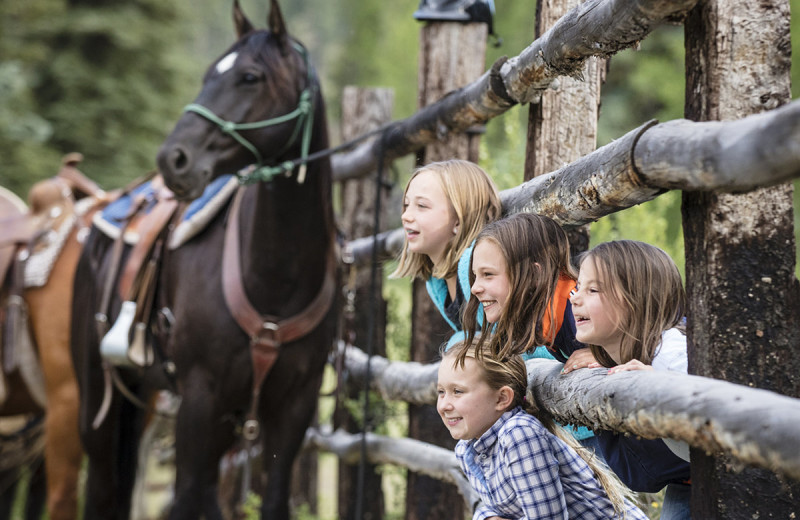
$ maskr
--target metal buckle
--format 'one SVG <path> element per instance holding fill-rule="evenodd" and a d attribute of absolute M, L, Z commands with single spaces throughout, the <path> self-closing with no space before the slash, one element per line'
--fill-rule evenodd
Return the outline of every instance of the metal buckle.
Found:
<path fill-rule="evenodd" d="M 280 327 L 277 323 L 271 322 L 264 322 L 262 325 L 262 329 L 250 339 L 252 343 L 261 343 L 276 346 L 280 344 L 280 342 L 277 336 L 280 329 Z"/>

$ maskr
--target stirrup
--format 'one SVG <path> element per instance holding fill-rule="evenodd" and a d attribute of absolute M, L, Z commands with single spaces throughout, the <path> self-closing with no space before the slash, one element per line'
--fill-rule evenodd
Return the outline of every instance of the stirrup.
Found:
<path fill-rule="evenodd" d="M 100 351 L 102 358 L 115 366 L 120 366 L 131 367 L 135 365 L 128 355 L 128 352 L 130 347 L 128 338 L 131 327 L 133 323 L 137 305 L 135 301 L 124 301 L 122 305 L 120 312 L 113 326 L 103 338 L 100 344 Z"/>

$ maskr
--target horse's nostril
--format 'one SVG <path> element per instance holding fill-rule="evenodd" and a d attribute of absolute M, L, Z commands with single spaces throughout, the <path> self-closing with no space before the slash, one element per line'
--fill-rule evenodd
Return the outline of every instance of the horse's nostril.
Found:
<path fill-rule="evenodd" d="M 182 145 L 163 146 L 158 154 L 157 161 L 162 172 L 168 174 L 183 175 L 192 168 L 192 157 Z"/>
<path fill-rule="evenodd" d="M 188 166 L 189 162 L 187 155 L 180 147 L 175 147 L 171 152 L 170 162 L 176 172 L 178 171 L 182 171 Z"/>

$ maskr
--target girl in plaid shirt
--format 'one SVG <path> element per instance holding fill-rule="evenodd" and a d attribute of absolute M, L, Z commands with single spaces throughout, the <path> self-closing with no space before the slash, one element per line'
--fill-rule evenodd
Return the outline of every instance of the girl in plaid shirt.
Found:
<path fill-rule="evenodd" d="M 569 519 L 604 520 L 615 518 L 646 520 L 647 516 L 628 499 L 629 492 L 608 469 L 596 461 L 591 453 L 539 412 L 527 387 L 527 370 L 520 355 L 510 354 L 504 358 L 496 358 L 486 345 L 480 348 L 460 342 L 444 352 L 438 375 L 438 412 L 453 438 L 458 440 L 456 455 L 470 483 L 482 501 L 473 514 L 473 520 L 496 519 Z"/>

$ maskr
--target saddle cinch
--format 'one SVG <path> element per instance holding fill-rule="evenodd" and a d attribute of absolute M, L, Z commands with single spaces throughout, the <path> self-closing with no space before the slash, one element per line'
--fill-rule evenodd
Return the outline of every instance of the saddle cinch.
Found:
<path fill-rule="evenodd" d="M 8 396 L 6 378 L 15 372 L 19 373 L 33 401 L 41 407 L 45 406 L 44 382 L 29 324 L 27 305 L 23 296 L 25 289 L 45 286 L 52 269 L 68 237 L 76 227 L 86 229 L 90 213 L 109 202 L 111 197 L 76 168 L 82 159 L 82 154 L 72 153 L 64 156 L 57 176 L 36 183 L 30 190 L 27 205 L 10 191 L 0 188 L 0 320 L 0 350 L 2 354 L 0 377 L 0 406 Z"/>
<path fill-rule="evenodd" d="M 234 193 L 239 184 L 234 175 L 221 176 L 209 185 L 202 196 L 188 204 L 178 202 L 164 184 L 161 176 L 154 174 L 130 188 L 93 218 L 93 225 L 114 241 L 110 268 L 103 283 L 100 307 L 95 315 L 102 357 L 111 365 L 129 367 L 146 367 L 152 365 L 155 359 L 152 343 L 147 334 L 153 312 L 155 291 L 163 248 L 175 249 L 203 230 Z M 108 312 L 114 289 L 118 291 L 123 303 L 114 324 L 109 329 Z M 126 245 L 132 248 L 123 262 L 123 250 Z"/>

